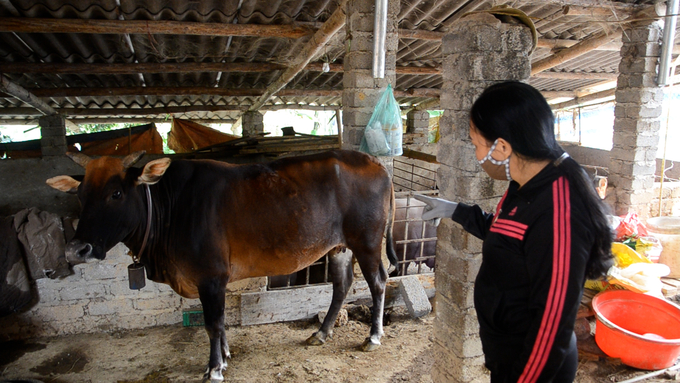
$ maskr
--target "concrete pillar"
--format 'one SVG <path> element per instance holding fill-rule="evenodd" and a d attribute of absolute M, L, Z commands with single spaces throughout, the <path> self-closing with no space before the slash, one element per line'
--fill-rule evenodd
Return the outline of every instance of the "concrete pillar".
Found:
<path fill-rule="evenodd" d="M 41 131 L 41 149 L 43 157 L 60 156 L 64 156 L 67 150 L 66 133 L 65 122 L 66 120 L 64 116 L 58 115 L 51 115 L 49 116 L 44 116 L 39 119 L 39 124 Z"/>
<path fill-rule="evenodd" d="M 401 3 L 397 0 L 389 0 L 388 6 L 386 42 L 385 77 L 381 79 L 374 79 L 372 75 L 373 46 L 374 42 L 374 14 L 375 2 L 363 0 L 348 0 L 347 7 L 346 36 L 347 52 L 344 57 L 343 94 L 343 148 L 358 150 L 364 130 L 372 114 L 374 108 L 382 91 L 391 83 L 394 89 L 396 82 L 396 54 L 398 47 L 398 15 Z"/>
<path fill-rule="evenodd" d="M 258 133 L 264 133 L 263 115 L 259 112 L 255 111 L 248 111 L 243 114 L 242 121 L 242 137 L 257 136 Z"/>
<path fill-rule="evenodd" d="M 619 74 L 616 92 L 616 99 L 613 144 L 610 156 L 609 171 L 609 183 L 616 189 L 616 215 L 623 215 L 629 212 L 637 212 L 643 219 L 649 215 L 648 204 L 652 201 L 658 142 L 658 136 L 662 111 L 663 89 L 656 85 L 656 69 L 660 54 L 660 41 L 662 34 L 662 26 L 659 21 L 646 21 L 633 24 L 624 29 L 621 52 L 622 59 L 619 66 Z"/>
<path fill-rule="evenodd" d="M 443 82 L 441 103 L 444 113 L 440 120 L 440 139 L 437 158 L 441 164 L 437 173 L 441 197 L 454 201 L 479 204 L 487 211 L 492 211 L 509 183 L 491 180 L 476 162 L 474 148 L 469 139 L 469 111 L 473 102 L 486 87 L 496 82 L 507 80 L 524 80 L 529 78 L 531 65 L 529 56 L 532 40 L 530 29 L 522 24 L 504 24 L 490 14 L 478 14 L 465 17 L 454 23 L 442 42 L 443 60 Z M 436 305 L 434 325 L 434 355 L 435 361 L 432 373 L 433 382 L 488 382 L 483 366 L 484 361 L 473 297 L 474 281 L 482 261 L 481 254 L 482 242 L 464 231 L 461 226 L 450 220 L 443 220 L 438 229 L 436 284 Z"/>
<path fill-rule="evenodd" d="M 407 113 L 407 127 L 406 132 L 412 134 L 413 134 L 413 144 L 428 144 L 429 124 L 429 113 L 426 111 L 413 110 Z"/>

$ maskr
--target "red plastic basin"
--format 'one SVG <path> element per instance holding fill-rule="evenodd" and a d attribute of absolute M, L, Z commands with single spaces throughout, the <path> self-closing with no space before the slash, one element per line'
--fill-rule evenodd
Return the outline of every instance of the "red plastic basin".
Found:
<path fill-rule="evenodd" d="M 596 315 L 596 327 L 595 340 L 602 351 L 611 357 L 620 358 L 623 363 L 632 367 L 648 370 L 657 370 L 670 367 L 674 364 L 680 354 L 680 307 L 664 300 L 647 295 L 641 294 L 626 290 L 613 290 L 599 293 L 592 300 L 593 309 Z"/>

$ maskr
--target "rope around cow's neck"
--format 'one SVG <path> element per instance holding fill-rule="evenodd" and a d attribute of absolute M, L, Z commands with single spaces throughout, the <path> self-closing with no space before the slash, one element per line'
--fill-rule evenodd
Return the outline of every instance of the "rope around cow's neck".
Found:
<path fill-rule="evenodd" d="M 149 185 L 145 184 L 148 211 L 147 214 L 147 223 L 143 240 L 141 247 L 138 254 L 133 256 L 134 263 L 138 263 L 145 249 L 148 239 L 150 233 L 150 229 L 152 217 L 152 202 L 150 190 Z"/>

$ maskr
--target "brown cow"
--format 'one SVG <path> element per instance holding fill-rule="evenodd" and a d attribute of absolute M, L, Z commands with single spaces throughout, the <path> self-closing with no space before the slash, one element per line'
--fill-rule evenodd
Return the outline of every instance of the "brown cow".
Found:
<path fill-rule="evenodd" d="M 387 253 L 391 263 L 396 265 L 396 257 L 392 243 L 392 226 L 394 214 L 394 192 L 388 172 L 375 158 L 362 153 L 349 151 L 333 151 L 315 155 L 287 158 L 264 164 L 234 165 L 208 160 L 180 160 L 173 162 L 166 158 L 150 161 L 143 169 L 132 167 L 144 153 L 134 153 L 122 159 L 107 157 L 91 159 L 81 154 L 67 154 L 86 169 L 82 183 L 68 176 L 50 178 L 46 183 L 59 190 L 78 194 L 82 210 L 75 238 L 67 246 L 66 255 L 70 263 L 83 262 L 90 258 L 104 259 L 107 251 L 121 241 L 136 254 L 140 254 L 149 279 L 168 284 L 183 297 L 200 299 L 203 306 L 206 329 L 210 339 L 210 358 L 205 380 L 220 381 L 229 355 L 224 324 L 225 291 L 227 283 L 249 277 L 288 274 L 304 268 L 327 253 L 331 253 L 329 269 L 333 282 L 333 297 L 328 313 L 320 329 L 306 341 L 313 345 L 323 344 L 329 335 L 353 279 L 350 252 L 331 251 L 344 247 L 351 249 L 369 286 L 373 300 L 373 316 L 370 334 L 361 348 L 368 352 L 380 345 L 385 286 L 388 275 L 381 261 L 382 237 L 387 236 Z M 145 248 L 141 249 L 146 236 L 149 240 Z M 148 208 L 148 192 L 152 208 Z"/>

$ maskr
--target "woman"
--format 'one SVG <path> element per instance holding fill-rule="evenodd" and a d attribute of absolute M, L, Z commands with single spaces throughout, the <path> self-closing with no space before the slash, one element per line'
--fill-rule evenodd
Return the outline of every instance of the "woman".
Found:
<path fill-rule="evenodd" d="M 415 198 L 427 203 L 423 219 L 451 218 L 471 234 L 483 240 L 483 261 L 475 282 L 474 297 L 486 365 L 491 372 L 491 382 L 573 382 L 578 362 L 574 324 L 586 277 L 597 278 L 604 275 L 612 263 L 610 250 L 612 237 L 604 204 L 598 196 L 587 174 L 556 142 L 554 134 L 554 117 L 548 103 L 536 89 L 521 82 L 505 82 L 488 87 L 473 105 L 470 118 L 470 135 L 477 159 L 485 171 L 493 178 L 510 181 L 509 187 L 500 201 L 495 214 L 484 213 L 480 207 L 421 196 Z"/>

